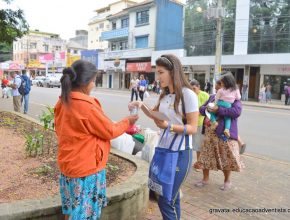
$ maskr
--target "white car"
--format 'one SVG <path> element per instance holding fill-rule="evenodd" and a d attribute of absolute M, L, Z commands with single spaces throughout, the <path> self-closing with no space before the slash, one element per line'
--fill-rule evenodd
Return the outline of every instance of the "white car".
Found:
<path fill-rule="evenodd" d="M 43 83 L 44 87 L 46 87 L 51 88 L 56 87 L 60 88 L 61 86 L 60 79 L 62 75 L 60 73 L 59 75 L 55 75 L 47 76 L 44 81 Z"/>
<path fill-rule="evenodd" d="M 37 76 L 33 79 L 32 80 L 32 85 L 34 85 L 42 87 L 43 85 L 43 81 L 44 83 L 45 77 L 43 76 Z"/>

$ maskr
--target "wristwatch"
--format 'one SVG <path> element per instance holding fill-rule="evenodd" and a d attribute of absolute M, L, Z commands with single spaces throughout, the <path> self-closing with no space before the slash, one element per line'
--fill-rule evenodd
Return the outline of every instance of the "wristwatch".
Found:
<path fill-rule="evenodd" d="M 173 128 L 174 130 L 173 124 L 171 124 L 170 127 L 170 132 L 173 133 L 174 133 Z"/>

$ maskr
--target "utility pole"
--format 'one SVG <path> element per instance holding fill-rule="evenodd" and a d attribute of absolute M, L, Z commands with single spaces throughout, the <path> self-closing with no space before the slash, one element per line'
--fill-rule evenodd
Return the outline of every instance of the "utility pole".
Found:
<path fill-rule="evenodd" d="M 216 81 L 220 78 L 221 70 L 221 65 L 222 47 L 222 18 L 224 15 L 224 9 L 222 3 L 223 0 L 218 0 L 218 3 L 216 11 L 216 19 L 217 23 L 216 34 L 216 42 L 215 61 L 215 65 L 213 81 L 213 93 L 215 93 L 215 87 Z"/>

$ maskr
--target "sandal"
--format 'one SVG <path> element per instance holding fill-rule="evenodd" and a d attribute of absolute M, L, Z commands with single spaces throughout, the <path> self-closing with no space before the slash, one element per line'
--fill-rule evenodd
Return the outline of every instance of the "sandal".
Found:
<path fill-rule="evenodd" d="M 225 182 L 220 188 L 220 190 L 226 191 L 230 189 L 231 189 L 232 184 L 230 183 L 232 182 Z"/>
<path fill-rule="evenodd" d="M 244 144 L 246 143 L 242 144 L 240 148 L 240 152 L 238 153 L 243 154 L 244 153 L 246 148 L 246 144 Z"/>
<path fill-rule="evenodd" d="M 196 187 L 203 187 L 209 184 L 208 181 L 204 181 L 202 180 L 194 184 Z"/>

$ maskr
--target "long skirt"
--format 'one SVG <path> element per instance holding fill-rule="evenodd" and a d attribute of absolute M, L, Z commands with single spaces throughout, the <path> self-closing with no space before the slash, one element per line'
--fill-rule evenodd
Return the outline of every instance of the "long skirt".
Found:
<path fill-rule="evenodd" d="M 229 141 L 224 141 L 217 136 L 214 130 L 213 131 L 210 127 L 206 127 L 205 132 L 205 136 L 204 140 L 202 144 L 200 158 L 197 162 L 195 166 L 201 169 L 216 170 L 222 170 L 235 171 L 240 172 L 244 167 L 244 165 L 240 158 L 238 141 L 231 139 L 227 140 Z"/>

